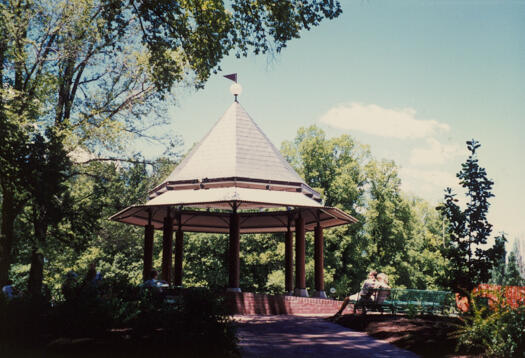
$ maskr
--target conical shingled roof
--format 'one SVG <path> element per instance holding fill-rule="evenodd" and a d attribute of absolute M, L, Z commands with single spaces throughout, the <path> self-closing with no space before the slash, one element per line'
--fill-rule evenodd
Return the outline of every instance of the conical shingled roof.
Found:
<path fill-rule="evenodd" d="M 147 203 L 143 205 L 133 205 L 112 216 L 111 220 L 142 226 L 150 224 L 159 229 L 163 227 L 167 209 L 179 213 L 176 226 L 184 231 L 205 232 L 229 232 L 229 211 L 237 209 L 240 216 L 240 233 L 273 232 L 281 232 L 295 229 L 293 221 L 290 217 L 299 213 L 305 220 L 305 230 L 313 230 L 315 226 L 330 227 L 357 222 L 355 218 L 336 208 L 323 207 L 320 194 L 307 185 L 282 156 L 238 102 L 234 102 L 204 138 L 175 169 L 164 182 L 151 191 Z"/>
<path fill-rule="evenodd" d="M 225 178 L 247 178 L 268 181 L 303 183 L 301 178 L 288 163 L 244 109 L 238 102 L 234 102 L 203 139 L 174 170 L 165 181 L 170 182 L 176 182 L 180 181 Z"/>
<path fill-rule="evenodd" d="M 165 181 L 150 192 L 149 198 L 153 199 L 163 194 L 168 190 L 177 190 L 196 189 L 197 183 L 208 183 L 207 188 L 221 186 L 233 187 L 244 186 L 263 188 L 270 190 L 282 190 L 299 192 L 318 202 L 322 201 L 320 194 L 307 185 L 291 166 L 238 102 L 234 102 L 206 135 L 174 170 Z"/>

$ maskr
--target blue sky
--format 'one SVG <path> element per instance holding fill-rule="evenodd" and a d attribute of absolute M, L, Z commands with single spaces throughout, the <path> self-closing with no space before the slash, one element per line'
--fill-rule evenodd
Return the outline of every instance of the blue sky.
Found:
<path fill-rule="evenodd" d="M 481 142 L 480 161 L 496 184 L 489 216 L 496 232 L 504 231 L 512 237 L 525 237 L 525 215 L 521 204 L 525 202 L 523 144 L 525 126 L 525 1 L 342 1 L 343 13 L 337 20 L 325 22 L 291 43 L 281 54 L 237 59 L 232 56 L 222 61 L 222 72 L 210 78 L 205 89 L 197 92 L 183 89 L 177 90 L 177 105 L 169 110 L 170 131 L 183 137 L 185 148 L 200 140 L 231 103 L 230 84 L 222 75 L 237 72 L 244 91 L 238 100 L 278 148 L 282 141 L 294 138 L 299 127 L 317 124 L 331 136 L 349 134 L 362 143 L 369 144 L 375 158 L 394 159 L 399 166 L 404 189 L 434 203 L 441 199 L 444 186 L 457 187 L 456 173 L 467 156 L 465 141 L 474 138 Z"/>

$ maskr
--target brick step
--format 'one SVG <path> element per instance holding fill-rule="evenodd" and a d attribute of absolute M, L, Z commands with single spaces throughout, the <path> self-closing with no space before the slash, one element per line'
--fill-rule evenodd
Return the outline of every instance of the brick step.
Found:
<path fill-rule="evenodd" d="M 278 295 L 270 295 L 254 293 L 237 293 L 229 292 L 225 294 L 225 304 L 229 313 L 234 314 L 247 314 L 276 315 L 285 314 L 289 315 L 300 314 L 326 314 L 328 315 L 335 314 L 341 305 L 343 301 L 328 299 L 301 297 Z"/>

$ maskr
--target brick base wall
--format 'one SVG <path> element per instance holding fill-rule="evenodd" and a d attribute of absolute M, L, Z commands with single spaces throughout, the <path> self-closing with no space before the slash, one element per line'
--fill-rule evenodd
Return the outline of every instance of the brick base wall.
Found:
<path fill-rule="evenodd" d="M 289 296 L 279 295 L 270 295 L 250 293 L 237 293 L 227 292 L 225 298 L 225 304 L 230 314 L 249 314 L 272 315 L 286 314 L 290 315 L 299 314 L 327 314 L 331 315 L 336 313 L 343 302 L 341 301 L 326 299 Z"/>

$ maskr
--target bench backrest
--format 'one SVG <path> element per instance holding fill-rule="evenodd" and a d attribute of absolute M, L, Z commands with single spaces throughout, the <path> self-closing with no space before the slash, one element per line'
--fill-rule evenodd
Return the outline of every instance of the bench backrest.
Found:
<path fill-rule="evenodd" d="M 380 305 L 383 304 L 386 299 L 390 296 L 391 290 L 392 289 L 384 288 L 376 289 L 375 298 L 375 303 Z"/>
<path fill-rule="evenodd" d="M 445 291 L 429 290 L 407 289 L 392 289 L 390 300 L 396 302 L 398 301 L 403 302 L 407 302 L 416 304 L 427 303 L 433 303 L 437 305 L 443 305 L 447 303 L 451 294 L 450 292 Z"/>
<path fill-rule="evenodd" d="M 359 301 L 362 301 L 381 305 L 390 295 L 391 291 L 391 289 L 387 288 L 376 288 L 374 289 L 370 289 L 370 290 L 366 296 L 361 295 L 359 298 Z"/>

